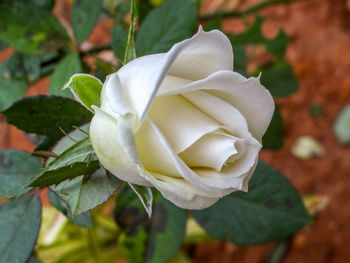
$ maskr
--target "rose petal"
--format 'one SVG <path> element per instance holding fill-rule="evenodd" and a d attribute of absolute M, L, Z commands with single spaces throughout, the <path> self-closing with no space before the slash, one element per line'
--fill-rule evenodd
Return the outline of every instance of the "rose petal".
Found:
<path fill-rule="evenodd" d="M 254 173 L 255 169 L 258 164 L 259 159 L 257 157 L 255 165 L 253 167 L 250 172 L 246 175 L 244 180 L 242 189 L 241 190 L 245 192 L 249 191 L 248 190 L 248 185 L 250 180 Z"/>
<path fill-rule="evenodd" d="M 170 90 L 175 90 L 180 89 L 186 86 L 192 82 L 192 81 L 187 79 L 170 75 L 167 75 L 164 79 L 160 86 L 160 87 L 156 96 L 158 97 L 162 97 L 164 92 L 165 93 L 166 93 Z"/>
<path fill-rule="evenodd" d="M 186 92 L 181 95 L 190 101 L 199 109 L 222 125 L 224 129 L 228 131 L 232 135 L 240 138 L 244 138 L 251 141 L 252 136 L 248 130 L 247 122 L 243 115 L 233 106 L 227 102 L 223 100 L 212 95 L 205 91 L 197 90 L 199 91 Z"/>
<path fill-rule="evenodd" d="M 179 153 L 183 151 L 195 142 L 201 137 L 206 134 L 221 128 L 221 125 L 216 122 L 198 109 L 191 103 L 183 97 L 177 95 L 175 96 L 156 98 L 153 102 L 150 111 L 148 115 L 161 131 L 167 139 L 175 153 Z"/>
<path fill-rule="evenodd" d="M 225 163 L 231 158 L 235 155 L 239 155 L 235 144 L 241 143 L 243 146 L 241 150 L 243 155 L 244 149 L 244 140 L 236 137 L 231 136 L 223 132 L 216 132 L 205 135 L 184 151 L 179 154 L 179 156 L 189 167 L 194 168 L 212 168 L 216 170 L 216 171 L 220 171 Z"/>
<path fill-rule="evenodd" d="M 168 174 L 166 175 L 181 177 L 181 176 L 173 162 L 171 157 L 161 143 L 159 139 L 154 132 L 147 118 L 145 120 L 135 136 L 138 154 L 141 162 L 143 166 L 147 171 Z"/>
<path fill-rule="evenodd" d="M 273 99 L 269 91 L 260 84 L 259 78 L 252 78 L 247 79 L 238 73 L 227 71 L 219 71 L 205 79 L 193 82 L 181 89 L 164 91 L 162 89 L 162 96 L 168 96 L 176 94 L 180 94 L 191 91 L 203 90 L 207 90 L 212 94 L 231 104 L 240 111 L 247 121 L 249 130 L 256 139 L 261 139 L 267 128 L 271 120 L 274 110 L 274 104 Z"/>
<path fill-rule="evenodd" d="M 171 177 L 156 173 L 149 173 L 143 170 L 144 169 L 139 169 L 141 175 L 152 183 L 154 187 L 158 189 L 164 197 L 172 202 L 176 205 L 184 209 L 203 209 L 208 207 L 214 204 L 220 197 L 213 196 L 211 192 L 205 192 L 195 187 L 182 178 L 177 178 Z"/>
<path fill-rule="evenodd" d="M 113 73 L 107 77 L 101 92 L 101 110 L 107 111 L 113 115 L 113 112 L 119 115 L 124 115 L 130 113 L 134 113 L 127 101 L 122 87 L 117 73 Z"/>
<path fill-rule="evenodd" d="M 91 143 L 99 160 L 105 168 L 119 178 L 125 181 L 146 186 L 150 186 L 151 184 L 138 174 L 137 165 L 130 158 L 130 154 L 128 154 L 123 150 L 125 149 L 120 143 L 117 132 L 119 119 L 117 120 L 111 115 L 94 106 L 95 115 L 92 119 L 90 126 L 90 137 Z"/>
<path fill-rule="evenodd" d="M 207 182 L 206 178 L 202 178 L 186 165 L 182 159 L 175 153 L 164 135 L 162 132 L 152 120 L 148 118 L 150 125 L 154 133 L 154 136 L 158 137 L 159 141 L 165 150 L 181 176 L 187 181 L 194 186 L 204 191 L 209 192 L 216 196 L 223 196 L 223 189 L 216 188 L 209 184 Z M 229 189 L 229 186 L 225 187 Z"/>
<path fill-rule="evenodd" d="M 251 144 L 246 144 L 244 154 L 240 159 L 233 163 L 229 164 L 225 167 L 219 172 L 212 169 L 193 169 L 193 171 L 201 177 L 204 182 L 213 187 L 225 189 L 232 188 L 243 190 L 245 186 L 244 187 L 244 182 L 249 182 L 246 179 L 251 173 L 252 170 L 254 170 L 258 157 L 258 153 L 261 148 Z"/>
<path fill-rule="evenodd" d="M 139 128 L 145 117 L 152 101 L 158 91 L 159 87 L 169 70 L 171 75 L 179 76 L 193 80 L 204 78 L 219 70 L 232 70 L 233 66 L 233 57 L 232 48 L 228 39 L 222 32 L 215 30 L 209 32 L 205 32 L 200 28 L 197 34 L 191 38 L 175 44 L 166 54 L 157 54 L 141 57 L 130 62 L 121 68 L 117 73 L 119 76 L 127 100 L 135 111 Z M 116 105 L 111 108 L 117 108 L 120 106 Z M 118 103 L 110 101 L 112 105 Z"/>
<path fill-rule="evenodd" d="M 191 38 L 187 43 L 185 41 L 181 42 L 183 46 L 181 51 L 175 61 L 169 72 L 169 75 L 177 76 L 194 81 L 205 78 L 214 73 L 221 70 L 233 70 L 233 53 L 231 44 L 228 38 L 220 30 L 213 30 L 209 32 L 205 32 L 200 26 L 198 33 Z"/>

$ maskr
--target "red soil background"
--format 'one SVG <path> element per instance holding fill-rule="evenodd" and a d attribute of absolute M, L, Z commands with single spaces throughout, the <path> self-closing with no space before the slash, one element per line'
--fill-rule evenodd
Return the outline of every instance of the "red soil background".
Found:
<path fill-rule="evenodd" d="M 308 0 L 288 5 L 279 5 L 267 8 L 258 13 L 268 17 L 263 29 L 266 36 L 274 37 L 282 26 L 291 39 L 287 52 L 287 60 L 291 63 L 300 82 L 300 90 L 288 98 L 276 99 L 285 120 L 285 146 L 283 150 L 271 152 L 266 150 L 261 153 L 261 158 L 273 165 L 283 172 L 303 195 L 316 194 L 327 196 L 329 200 L 328 205 L 314 217 L 314 223 L 294 236 L 283 263 L 343 263 L 350 261 L 350 209 L 346 206 L 350 200 L 349 188 L 350 164 L 350 146 L 342 146 L 335 139 L 332 128 L 337 115 L 346 104 L 350 103 L 350 1 L 342 0 Z M 247 247 L 238 247 L 228 243 L 210 242 L 191 247 L 190 254 L 195 262 L 214 263 L 226 263 L 230 262 L 249 263 L 267 262 L 268 255 L 275 244 Z M 29 142 L 23 132 L 10 125 L 0 115 L 0 149 L 14 148 L 32 151 L 35 146 Z M 303 135 L 310 135 L 317 139 L 326 149 L 326 154 L 321 158 L 314 158 L 307 160 L 299 160 L 292 155 L 291 147 L 297 138 Z M 88 41 L 93 44 L 101 44 L 109 41 L 109 32 L 113 23 L 109 20 L 100 21 Z M 42 79 L 28 90 L 27 95 L 47 93 L 49 79 Z M 309 113 L 309 107 L 313 102 L 322 106 L 324 114 L 317 118 L 312 118 Z M 236 32 L 240 25 L 234 18 L 224 22 L 224 30 Z M 66 12 L 62 12 L 62 6 L 56 5 L 55 12 L 61 17 L 69 17 Z M 240 6 L 246 6 L 259 1 L 257 0 L 241 0 Z M 0 53 L 0 60 L 7 58 L 13 51 L 7 50 Z M 43 193 L 45 203 L 47 199 Z"/>

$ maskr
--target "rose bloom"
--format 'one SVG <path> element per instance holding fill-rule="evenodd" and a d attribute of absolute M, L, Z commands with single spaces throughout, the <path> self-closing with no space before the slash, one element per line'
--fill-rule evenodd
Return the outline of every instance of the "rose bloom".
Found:
<path fill-rule="evenodd" d="M 260 83 L 259 78 L 247 78 L 233 71 L 233 52 L 229 39 L 221 32 L 217 30 L 205 32 L 200 28 L 197 34 L 191 38 L 175 44 L 167 53 L 154 54 L 138 58 L 126 64 L 117 72 L 109 76 L 104 84 L 101 95 L 101 107 L 94 107 L 95 113 L 90 126 L 90 136 L 92 145 L 99 160 L 106 169 L 122 180 L 139 185 L 156 187 L 164 197 L 180 207 L 188 209 L 203 209 L 215 203 L 219 198 L 238 190 L 247 191 L 249 182 L 258 161 L 258 154 L 262 146 L 260 142 L 271 120 L 274 110 L 274 103 L 270 93 Z"/>

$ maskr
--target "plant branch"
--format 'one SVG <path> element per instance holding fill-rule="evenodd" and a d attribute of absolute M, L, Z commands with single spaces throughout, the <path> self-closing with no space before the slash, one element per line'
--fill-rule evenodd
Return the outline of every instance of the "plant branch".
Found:
<path fill-rule="evenodd" d="M 266 7 L 271 5 L 282 4 L 288 4 L 299 1 L 304 1 L 302 0 L 264 0 L 259 3 L 242 10 L 225 11 L 219 12 L 215 12 L 201 15 L 199 20 L 207 20 L 219 18 L 238 17 L 243 17 L 250 14 L 254 13 Z"/>
<path fill-rule="evenodd" d="M 131 1 L 130 10 L 130 14 L 131 18 L 129 30 L 128 34 L 128 38 L 125 52 L 124 63 L 122 64 L 125 64 L 130 61 L 136 58 L 135 45 L 135 36 L 134 38 L 135 32 L 135 27 L 136 21 L 138 17 L 138 0 L 133 0 Z"/>

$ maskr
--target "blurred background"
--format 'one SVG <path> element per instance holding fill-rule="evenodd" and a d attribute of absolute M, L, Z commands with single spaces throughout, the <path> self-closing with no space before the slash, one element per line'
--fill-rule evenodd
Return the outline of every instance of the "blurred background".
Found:
<path fill-rule="evenodd" d="M 313 223 L 292 237 L 281 242 L 257 246 L 243 247 L 217 241 L 202 241 L 195 244 L 185 245 L 184 249 L 193 262 L 231 262 L 250 263 L 267 262 L 271 253 L 285 253 L 283 260 L 275 262 L 294 263 L 349 262 L 350 254 L 350 210 L 347 206 L 350 201 L 349 185 L 350 167 L 350 147 L 345 144 L 349 143 L 350 123 L 350 112 L 346 108 L 350 101 L 350 0 L 306 0 L 285 4 L 275 4 L 262 9 L 244 18 L 225 18 L 222 27 L 224 31 L 236 34 L 243 31 L 247 24 L 251 24 L 256 13 L 267 18 L 262 26 L 262 32 L 267 39 L 275 38 L 281 27 L 289 37 L 285 58 L 292 66 L 299 83 L 299 90 L 287 97 L 274 98 L 284 119 L 284 144 L 282 149 L 262 151 L 261 158 L 279 169 L 295 186 L 305 198 L 305 202 L 314 219 Z M 32 152 L 36 145 L 21 131 L 6 123 L 6 119 L 0 115 L 0 149 L 16 148 Z M 106 15 L 101 15 L 90 36 L 82 45 L 82 49 L 87 50 L 110 43 L 113 19 Z M 201 14 L 229 10 L 243 10 L 247 7 L 257 4 L 261 0 L 205 0 L 201 8 Z M 101 48 L 92 55 L 85 55 L 84 60 L 88 65 L 100 63 L 106 74 L 118 66 L 112 51 Z M 63 26 L 72 34 L 69 23 L 72 1 L 57 0 L 53 8 L 53 12 Z M 26 92 L 25 96 L 47 94 L 50 84 L 50 77 L 44 77 L 34 82 Z M 254 55 L 248 62 L 247 71 L 255 69 L 257 64 L 268 62 L 272 58 L 265 52 L 260 52 L 259 48 L 254 48 Z M 14 54 L 14 48 L 5 48 L 0 53 L 0 63 L 9 58 Z M 44 204 L 49 202 L 44 190 L 42 197 Z M 155 5 L 162 1 L 150 1 Z M 99 68 L 91 67 L 95 72 Z M 247 45 L 248 53 L 251 47 Z M 2 91 L 1 96 L 6 97 Z"/>

